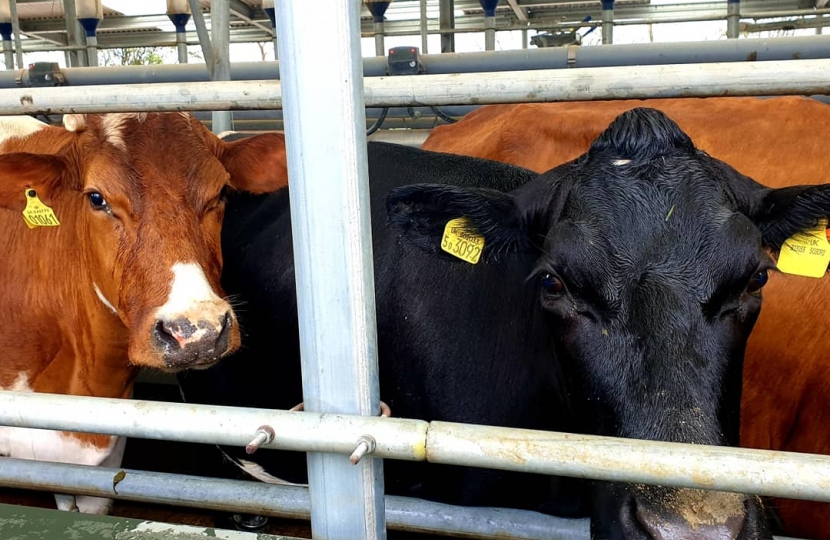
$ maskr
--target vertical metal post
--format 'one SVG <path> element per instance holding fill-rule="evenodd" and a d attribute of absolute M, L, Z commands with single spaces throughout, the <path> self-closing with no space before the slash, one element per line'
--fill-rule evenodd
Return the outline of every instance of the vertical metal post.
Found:
<path fill-rule="evenodd" d="M 495 51 L 496 23 L 495 17 L 489 16 L 485 16 L 485 51 Z"/>
<path fill-rule="evenodd" d="M 740 0 L 727 0 L 727 38 L 732 39 L 737 39 L 739 36 L 740 12 Z"/>
<path fill-rule="evenodd" d="M 86 35 L 87 53 L 87 61 L 89 67 L 98 67 L 97 35 Z"/>
<path fill-rule="evenodd" d="M 211 36 L 213 69 L 212 74 L 212 81 L 229 81 L 231 73 L 229 55 L 230 33 L 230 4 L 228 0 L 211 0 Z M 212 116 L 212 129 L 215 135 L 232 129 L 232 111 L 213 111 Z"/>
<path fill-rule="evenodd" d="M 178 61 L 180 64 L 184 64 L 188 63 L 187 40 L 186 31 L 178 31 L 177 29 L 176 35 L 177 51 L 178 57 Z"/>
<path fill-rule="evenodd" d="M 3 40 L 3 46 L 4 58 L 5 66 L 6 70 L 14 70 L 15 68 L 14 53 L 11 39 L 6 39 L 4 35 Z"/>
<path fill-rule="evenodd" d="M 428 54 L 428 25 L 427 4 L 427 0 L 420 0 L 420 24 L 421 46 L 421 54 Z"/>
<path fill-rule="evenodd" d="M 167 0 L 167 13 L 168 17 L 175 27 L 178 58 L 178 63 L 183 64 L 188 63 L 186 28 L 191 16 L 189 3 L 185 0 Z"/>
<path fill-rule="evenodd" d="M 386 54 L 384 43 L 385 32 L 384 31 L 384 16 L 386 11 L 391 3 L 391 0 L 366 0 L 366 4 L 367 8 L 373 17 L 373 29 L 375 44 L 375 56 L 385 56 Z"/>
<path fill-rule="evenodd" d="M 63 0 L 64 15 L 67 35 L 67 45 L 74 46 L 79 46 L 84 45 L 81 38 L 82 30 L 80 25 L 77 21 L 77 17 L 75 4 L 75 0 Z M 86 65 L 86 61 L 84 54 L 80 54 L 78 50 L 70 50 L 66 52 L 66 67 L 82 67 Z"/>
<path fill-rule="evenodd" d="M 440 29 L 454 29 L 454 0 L 440 0 L 439 5 L 439 25 Z M 441 33 L 441 53 L 450 53 L 455 51 L 455 46 L 454 33 Z"/>
<path fill-rule="evenodd" d="M 499 3 L 499 0 L 478 0 L 484 12 L 485 42 L 485 51 L 494 51 L 495 49 L 496 24 L 495 15 L 496 9 Z"/>
<path fill-rule="evenodd" d="M 385 56 L 384 37 L 384 23 L 382 20 L 379 22 L 374 22 L 373 24 L 375 47 L 375 56 Z"/>
<path fill-rule="evenodd" d="M 275 7 L 275 0 L 262 0 L 262 7 L 265 12 L 270 19 L 273 31 L 273 42 L 274 48 L 275 60 L 279 60 L 279 51 L 277 35 L 277 31 Z"/>
<path fill-rule="evenodd" d="M 22 46 L 20 32 L 19 20 L 17 10 L 17 4 L 16 0 L 10 0 L 10 7 L 13 30 L 13 35 L 15 51 L 15 56 L 18 67 L 22 69 L 24 65 L 23 63 Z"/>
<path fill-rule="evenodd" d="M 528 30 L 526 29 L 522 29 L 521 34 L 522 45 L 522 49 L 527 49 L 528 47 Z"/>
<path fill-rule="evenodd" d="M 199 0 L 188 0 L 191 10 L 191 14 L 195 26 L 205 62 L 210 76 L 213 77 L 215 67 L 210 36 L 209 36 Z"/>
<path fill-rule="evenodd" d="M 97 36 L 97 29 L 103 17 L 103 8 L 101 0 L 81 0 L 76 3 L 76 9 L 77 21 L 84 30 L 86 42 L 87 64 L 93 67 L 98 65 Z"/>
<path fill-rule="evenodd" d="M 601 0 L 602 8 L 602 44 L 613 44 L 614 13 L 614 0 Z"/>
<path fill-rule="evenodd" d="M 823 14 L 816 14 L 816 19 L 819 24 L 816 26 L 815 30 L 815 34 L 817 35 L 821 35 L 823 31 L 823 18 L 824 18 Z"/>
<path fill-rule="evenodd" d="M 360 1 L 320 0 L 316 2 L 277 1 L 278 36 L 281 54 L 281 79 L 289 172 L 291 179 L 291 204 L 305 409 L 316 412 L 379 415 L 375 306 L 362 67 L 360 52 Z M 310 453 L 308 459 L 312 537 L 326 540 L 385 539 L 385 512 L 383 496 L 382 461 L 369 455 L 353 466 L 345 455 Z M 315 37 L 325 35 L 331 47 L 320 47 Z M 330 49 L 342 52 L 333 62 Z"/>
<path fill-rule="evenodd" d="M 8 70 L 14 70 L 15 68 L 13 47 L 12 42 L 13 28 L 11 11 L 10 0 L 0 0 L 0 37 L 2 35 L 5 68 Z"/>

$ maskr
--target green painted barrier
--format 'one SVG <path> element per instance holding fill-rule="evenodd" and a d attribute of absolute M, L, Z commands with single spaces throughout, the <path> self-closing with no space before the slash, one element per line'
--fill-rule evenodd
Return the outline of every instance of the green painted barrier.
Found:
<path fill-rule="evenodd" d="M 249 533 L 217 529 L 169 524 L 108 516 L 91 515 L 28 507 L 0 504 L 0 539 L 5 540 L 201 540 L 209 539 L 222 540 L 299 540 L 288 537 Z"/>

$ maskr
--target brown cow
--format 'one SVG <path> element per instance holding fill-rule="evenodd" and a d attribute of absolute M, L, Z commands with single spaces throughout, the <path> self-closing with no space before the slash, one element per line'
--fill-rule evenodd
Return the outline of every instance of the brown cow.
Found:
<path fill-rule="evenodd" d="M 232 143 L 222 142 L 187 113 L 151 114 L 71 115 L 64 118 L 64 127 L 51 127 L 28 117 L 0 118 L 0 344 L 0 389 L 118 398 L 129 398 L 138 365 L 170 370 L 207 367 L 237 349 L 241 338 L 234 313 L 218 283 L 221 271 L 220 231 L 224 207 L 223 194 L 229 187 L 261 193 L 285 186 L 283 137 L 272 133 Z M 109 436 L 2 427 L 0 431 L 0 455 L 79 464 L 119 466 L 123 450 L 123 439 Z M 56 496 L 59 508 L 101 513 L 107 512 L 112 501 L 85 497 L 74 497 Z M 39 201 L 53 212 L 43 211 L 33 224 L 53 225 L 31 227 L 21 214 L 31 201 Z"/>
<path fill-rule="evenodd" d="M 737 98 L 681 99 L 508 105 L 481 107 L 456 124 L 437 127 L 425 142 L 423 149 L 488 158 L 522 166 L 541 172 L 581 155 L 619 113 L 635 107 L 646 106 L 662 110 L 693 138 L 696 146 L 763 184 L 778 188 L 791 185 L 827 182 L 830 168 L 826 131 L 830 125 L 830 106 L 807 98 L 789 97 L 769 99 Z M 830 455 L 830 362 L 829 321 L 823 315 L 823 307 L 830 305 L 830 279 L 818 279 L 775 273 L 764 290 L 764 307 L 750 339 L 745 361 L 741 427 L 741 444 L 748 447 Z M 777 499 L 772 503 L 788 534 L 821 540 L 830 540 L 830 504 Z"/>

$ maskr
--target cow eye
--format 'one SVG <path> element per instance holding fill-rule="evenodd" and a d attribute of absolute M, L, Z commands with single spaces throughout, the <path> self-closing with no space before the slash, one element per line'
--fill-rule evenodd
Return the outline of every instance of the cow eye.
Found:
<path fill-rule="evenodd" d="M 556 276 L 550 273 L 543 273 L 541 276 L 541 287 L 546 294 L 553 296 L 558 296 L 564 294 L 565 290 L 566 290 L 564 282 Z"/>
<path fill-rule="evenodd" d="M 768 278 L 768 270 L 764 270 L 758 272 L 752 276 L 747 286 L 747 292 L 752 293 L 758 292 L 767 282 Z"/>
<path fill-rule="evenodd" d="M 106 200 L 101 193 L 97 192 L 89 192 L 87 196 L 92 207 L 97 210 L 108 210 L 109 206 Z"/>

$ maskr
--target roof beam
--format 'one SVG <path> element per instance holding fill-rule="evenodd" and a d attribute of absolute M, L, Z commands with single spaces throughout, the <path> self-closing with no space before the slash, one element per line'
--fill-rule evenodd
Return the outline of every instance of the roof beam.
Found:
<path fill-rule="evenodd" d="M 36 40 L 39 42 L 48 43 L 60 46 L 66 46 L 68 43 L 65 32 L 55 32 L 32 34 L 22 32 L 22 34 L 31 39 Z"/>
<path fill-rule="evenodd" d="M 271 27 L 270 22 L 267 26 L 261 22 L 257 21 L 253 16 L 251 8 L 240 0 L 230 0 L 230 13 L 234 16 L 240 19 L 246 23 L 259 28 L 267 32 L 271 32 L 273 36 L 274 31 Z"/>
<path fill-rule="evenodd" d="M 518 0 L 507 0 L 508 3 L 513 10 L 513 11 L 520 22 L 528 22 L 528 18 L 526 10 L 518 4 Z"/>

